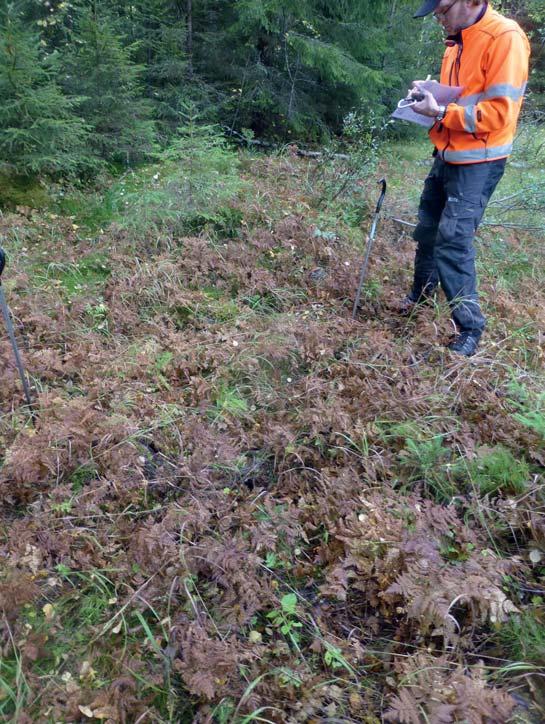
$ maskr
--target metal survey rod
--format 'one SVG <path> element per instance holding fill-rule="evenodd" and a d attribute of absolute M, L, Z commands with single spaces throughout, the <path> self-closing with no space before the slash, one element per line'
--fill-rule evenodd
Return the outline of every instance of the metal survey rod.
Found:
<path fill-rule="evenodd" d="M 15 334 L 10 312 L 6 301 L 1 281 L 1 276 L 5 266 L 6 255 L 1 247 L 0 250 L 0 305 L 5 324 L 15 357 L 17 367 L 23 387 L 26 401 L 30 408 L 32 407 L 32 402 L 30 394 L 30 390 L 17 345 Z"/>
<path fill-rule="evenodd" d="M 365 257 L 361 267 L 359 282 L 352 312 L 352 318 L 355 319 L 360 300 L 362 288 L 366 277 L 370 255 L 373 243 L 379 216 L 386 193 L 387 187 L 387 181 L 383 178 L 378 183 L 382 185 L 382 191 L 377 204 L 371 230 L 368 239 Z"/>

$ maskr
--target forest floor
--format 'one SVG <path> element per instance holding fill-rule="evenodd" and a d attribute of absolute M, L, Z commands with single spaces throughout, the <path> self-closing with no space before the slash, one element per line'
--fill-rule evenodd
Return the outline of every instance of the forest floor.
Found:
<path fill-rule="evenodd" d="M 483 225 L 479 231 L 480 288 L 489 326 L 477 357 L 457 358 L 443 348 L 453 330 L 443 298 L 409 318 L 396 316 L 393 303 L 409 289 L 414 248 L 409 229 L 393 219 L 415 222 L 417 199 L 430 162 L 425 144 L 394 145 L 352 195 L 332 200 L 340 167 L 286 153 L 267 157 L 243 156 L 242 173 L 250 186 L 218 224 L 211 223 L 194 237 L 151 233 L 138 242 L 121 224 L 94 226 L 81 210 L 71 215 L 23 207 L 0 218 L 3 245 L 10 256 L 3 281 L 36 397 L 34 422 L 26 408 L 7 335 L 0 337 L 1 628 L 0 717 L 15 722 L 368 722 L 536 722 L 545 721 L 545 371 L 545 268 L 542 164 L 529 143 L 512 162 L 486 218 L 503 226 Z M 352 321 L 351 308 L 367 231 L 383 174 L 390 181 L 359 315 Z"/>

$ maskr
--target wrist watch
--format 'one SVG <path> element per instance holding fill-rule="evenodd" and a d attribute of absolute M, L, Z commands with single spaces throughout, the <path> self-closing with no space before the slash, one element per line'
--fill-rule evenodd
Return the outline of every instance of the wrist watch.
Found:
<path fill-rule="evenodd" d="M 435 115 L 435 120 L 438 122 L 442 122 L 444 119 L 446 114 L 447 108 L 447 107 L 443 105 L 439 105 L 439 110 L 436 116 Z"/>

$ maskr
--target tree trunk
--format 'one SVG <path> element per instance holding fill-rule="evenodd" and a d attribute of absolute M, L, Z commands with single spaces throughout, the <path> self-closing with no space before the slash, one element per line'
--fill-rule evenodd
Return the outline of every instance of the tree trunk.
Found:
<path fill-rule="evenodd" d="M 187 22 L 187 30 L 186 49 L 188 61 L 188 74 L 190 79 L 193 79 L 193 28 L 192 5 L 192 0 L 187 0 L 186 8 Z"/>

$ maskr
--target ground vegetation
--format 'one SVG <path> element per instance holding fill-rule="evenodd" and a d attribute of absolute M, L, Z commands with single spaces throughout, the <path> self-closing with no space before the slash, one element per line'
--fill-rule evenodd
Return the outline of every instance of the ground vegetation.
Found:
<path fill-rule="evenodd" d="M 5 721 L 214 722 L 220 724 L 250 722 L 540 722 L 544 715 L 545 449 L 543 208 L 520 190 L 543 183 L 543 139 L 535 128 L 522 128 L 523 139 L 478 235 L 481 290 L 489 325 L 478 356 L 469 360 L 450 355 L 443 346 L 454 330 L 442 298 L 405 320 L 395 315 L 393 302 L 408 288 L 414 246 L 410 236 L 419 189 L 431 161 L 426 143 L 355 146 L 316 158 L 300 158 L 294 145 L 274 155 L 231 154 L 208 130 L 196 133 L 189 110 L 181 136 L 202 148 L 194 167 L 179 167 L 179 155 L 110 180 L 92 193 L 64 186 L 51 187 L 41 210 L 22 204 L 0 219 L 9 262 L 3 280 L 35 397 L 33 415 L 25 405 L 9 341 L 0 337 L 0 493 L 2 500 L 0 535 L 0 712 Z M 359 314 L 351 319 L 352 299 L 381 176 L 390 184 Z M 204 201 L 206 215 L 188 203 L 178 215 L 137 215 L 139 197 L 154 190 L 158 204 L 185 197 L 189 188 Z"/>

